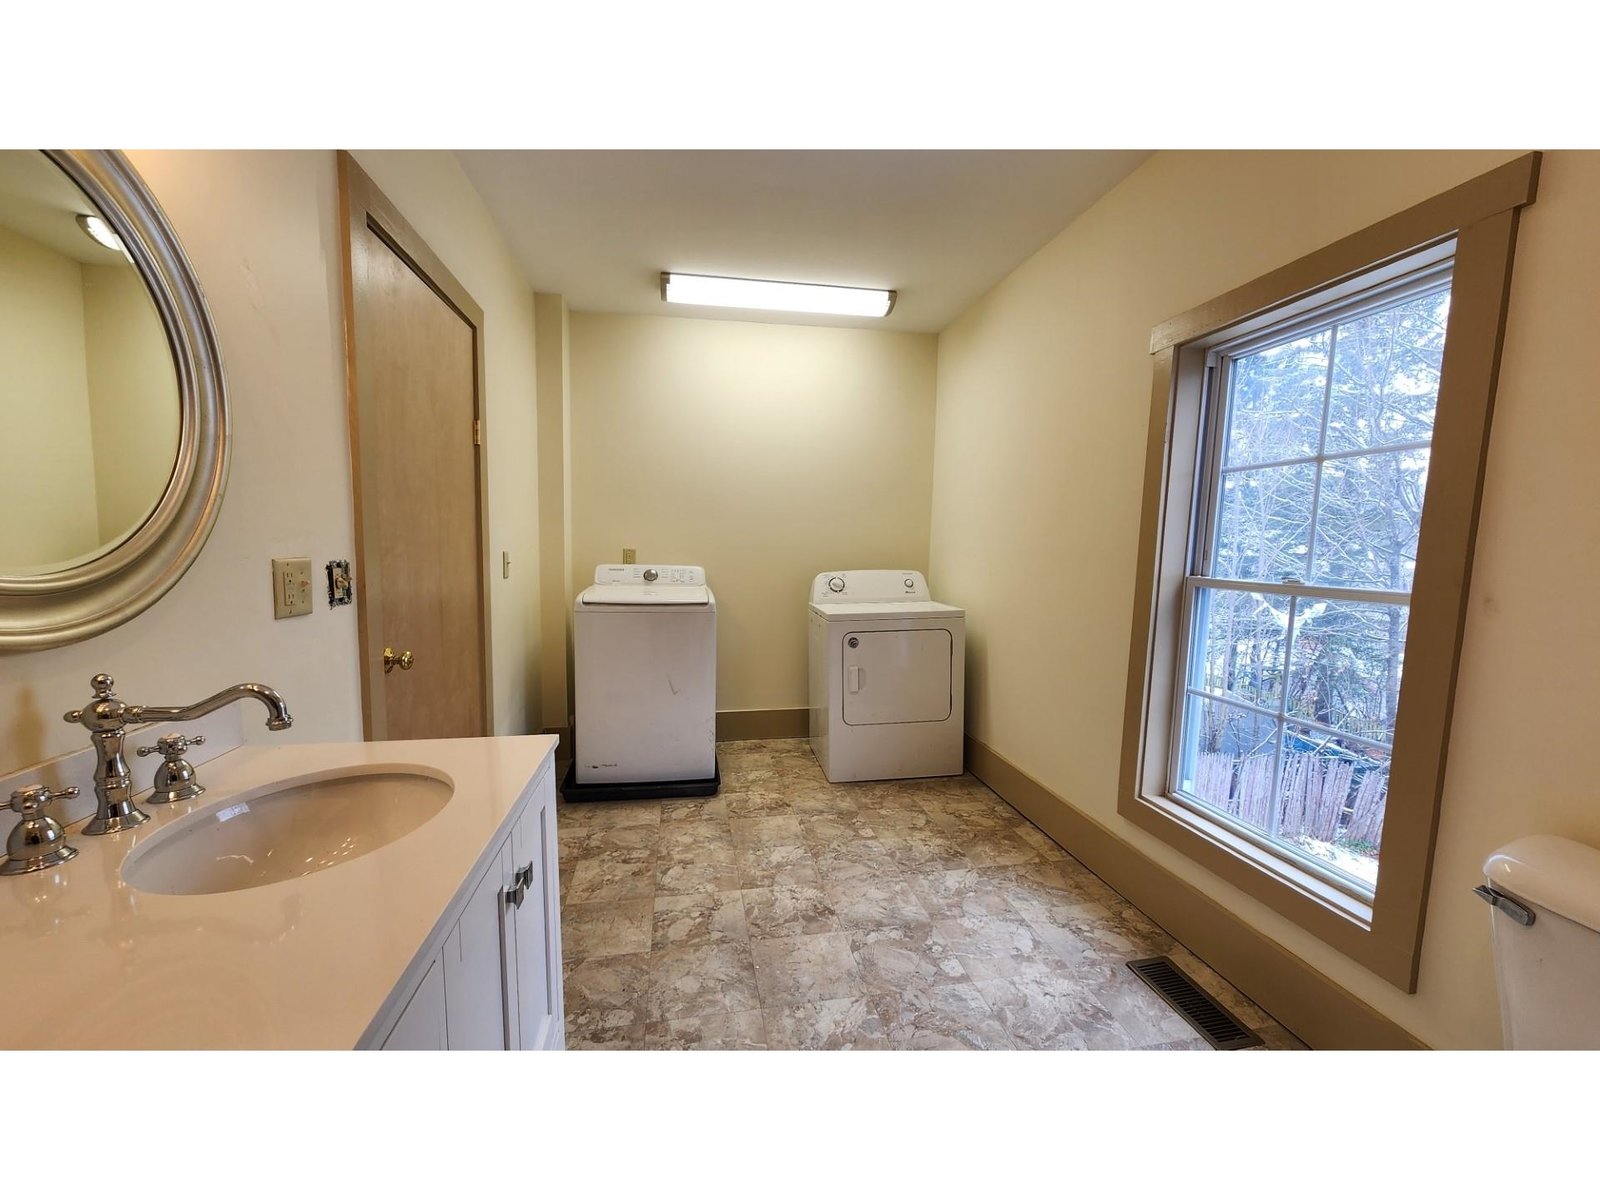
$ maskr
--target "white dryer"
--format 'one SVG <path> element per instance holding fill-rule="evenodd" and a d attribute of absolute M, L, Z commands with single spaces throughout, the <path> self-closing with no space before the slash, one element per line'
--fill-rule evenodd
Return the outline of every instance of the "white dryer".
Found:
<path fill-rule="evenodd" d="M 716 605 L 701 567 L 607 563 L 596 568 L 594 584 L 577 596 L 574 607 L 574 762 L 563 791 L 567 799 L 623 799 L 714 794 L 719 782 L 715 751 Z"/>
<path fill-rule="evenodd" d="M 963 769 L 965 613 L 963 609 L 932 601 L 924 575 L 907 569 L 824 572 L 816 577 L 811 588 L 809 626 L 810 742 L 829 781 L 888 779 L 961 774 Z"/>

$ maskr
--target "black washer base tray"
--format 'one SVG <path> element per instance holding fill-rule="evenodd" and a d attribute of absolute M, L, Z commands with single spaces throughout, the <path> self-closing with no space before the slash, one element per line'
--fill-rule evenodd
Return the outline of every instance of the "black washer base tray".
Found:
<path fill-rule="evenodd" d="M 714 774 L 709 779 L 649 782 L 579 784 L 576 780 L 576 761 L 570 762 L 561 786 L 562 797 L 567 803 L 597 801 L 625 801 L 649 799 L 673 799 L 706 797 L 716 795 L 720 788 L 720 764 L 714 757 Z"/>

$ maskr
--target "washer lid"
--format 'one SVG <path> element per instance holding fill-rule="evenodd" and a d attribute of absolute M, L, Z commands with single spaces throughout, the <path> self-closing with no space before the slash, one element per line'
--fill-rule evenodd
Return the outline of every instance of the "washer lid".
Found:
<path fill-rule="evenodd" d="M 586 589 L 578 598 L 576 607 L 580 609 L 600 607 L 661 607 L 708 606 L 713 602 L 710 590 L 707 586 L 607 584 L 597 584 Z"/>
<path fill-rule="evenodd" d="M 858 603 L 813 603 L 810 610 L 829 621 L 849 621 L 853 622 L 916 619 L 946 619 L 965 618 L 964 609 L 939 602 L 923 601 L 868 602 Z"/>

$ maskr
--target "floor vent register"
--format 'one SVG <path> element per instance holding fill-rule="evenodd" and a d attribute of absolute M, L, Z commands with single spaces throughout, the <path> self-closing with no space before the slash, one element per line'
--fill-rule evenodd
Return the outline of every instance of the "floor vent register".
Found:
<path fill-rule="evenodd" d="M 1212 997 L 1166 956 L 1129 961 L 1130 970 L 1150 987 L 1216 1050 L 1236 1050 L 1263 1044 L 1259 1036 L 1239 1023 Z"/>

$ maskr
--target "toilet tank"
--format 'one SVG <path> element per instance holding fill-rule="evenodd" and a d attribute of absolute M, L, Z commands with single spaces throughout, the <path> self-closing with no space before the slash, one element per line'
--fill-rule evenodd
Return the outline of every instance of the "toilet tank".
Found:
<path fill-rule="evenodd" d="M 1600 1049 L 1600 850 L 1562 837 L 1539 835 L 1518 839 L 1490 855 L 1484 868 L 1489 888 L 1514 902 L 1492 908 L 1492 934 L 1505 1042 L 1509 1049 Z M 1517 921 L 1518 905 L 1534 918 L 1530 925 Z"/>

